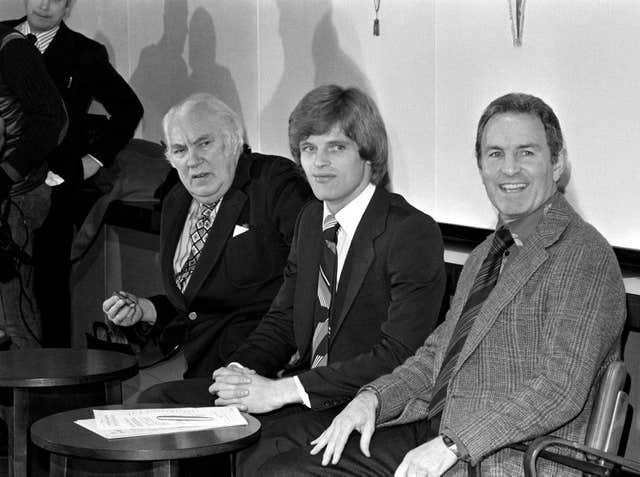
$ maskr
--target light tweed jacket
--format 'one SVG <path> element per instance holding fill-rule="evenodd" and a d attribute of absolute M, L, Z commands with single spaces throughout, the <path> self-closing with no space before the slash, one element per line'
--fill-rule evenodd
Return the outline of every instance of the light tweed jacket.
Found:
<path fill-rule="evenodd" d="M 556 194 L 553 204 L 536 230 L 500 276 L 496 286 L 479 313 L 466 341 L 451 379 L 440 429 L 467 449 L 472 464 L 482 461 L 483 476 L 522 476 L 522 453 L 504 447 L 548 433 L 583 442 L 597 383 L 606 365 L 620 355 L 620 336 L 625 318 L 625 293 L 618 264 L 610 246 L 596 230 L 580 218 L 561 194 Z M 493 239 L 493 233 L 471 253 L 464 267 L 446 320 L 433 333 L 415 355 L 391 373 L 376 380 L 370 385 L 380 396 L 378 425 L 396 425 L 426 418 L 433 385 L 441 365 L 447 345 L 476 275 Z M 546 468 L 538 467 L 542 475 L 572 475 L 568 470 L 555 467 L 545 461 Z M 444 475 L 449 476 L 467 475 L 467 463 L 460 461 Z"/>

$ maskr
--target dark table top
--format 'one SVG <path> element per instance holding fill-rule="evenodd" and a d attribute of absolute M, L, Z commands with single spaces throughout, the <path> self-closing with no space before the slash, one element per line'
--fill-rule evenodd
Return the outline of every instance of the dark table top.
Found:
<path fill-rule="evenodd" d="M 138 374 L 138 365 L 136 357 L 111 351 L 80 349 L 61 349 L 49 348 L 45 349 L 17 350 L 0 352 L 0 387 L 45 387 L 74 385 L 127 379 Z"/>
<path fill-rule="evenodd" d="M 139 404 L 132 405 L 116 405 L 84 408 L 51 415 L 34 423 L 31 428 L 31 438 L 36 445 L 46 450 L 64 455 L 93 459 L 129 461 L 155 461 L 199 457 L 237 450 L 245 447 L 257 440 L 260 432 L 260 422 L 252 416 L 242 413 L 248 422 L 248 426 L 238 426 L 215 429 L 126 438 L 106 439 L 76 424 L 76 420 L 93 418 L 93 409 L 126 409 L 182 406 Z"/>

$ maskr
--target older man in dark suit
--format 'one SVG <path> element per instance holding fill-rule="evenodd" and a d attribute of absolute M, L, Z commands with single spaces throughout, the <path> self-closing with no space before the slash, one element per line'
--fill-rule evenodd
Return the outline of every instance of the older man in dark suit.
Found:
<path fill-rule="evenodd" d="M 271 460 L 258 471 L 261 476 L 327 475 L 466 476 L 468 463 L 482 466 L 483 476 L 522 476 L 522 452 L 510 449 L 508 445 L 548 434 L 579 441 L 584 438 L 598 382 L 608 364 L 620 356 L 620 338 L 625 316 L 625 293 L 616 257 L 604 238 L 575 212 L 556 186 L 564 172 L 565 152 L 560 124 L 552 109 L 540 99 L 526 94 L 510 94 L 494 100 L 483 113 L 478 126 L 476 149 L 478 167 L 488 195 L 499 214 L 498 230 L 473 251 L 465 264 L 446 321 L 438 327 L 416 354 L 392 372 L 363 387 L 356 397 L 315 441 Z M 541 475 L 574 475 L 545 460 L 538 465 Z M 350 436 L 355 429 L 362 436 Z"/>
<path fill-rule="evenodd" d="M 117 154 L 131 138 L 143 113 L 142 106 L 133 91 L 111 64 L 104 46 L 67 27 L 63 20 L 70 12 L 73 0 L 25 0 L 26 17 L 5 23 L 31 38 L 42 55 L 47 70 L 64 101 L 69 118 L 68 131 L 63 141 L 47 158 L 49 166 L 47 184 L 52 186 L 50 211 L 46 221 L 34 236 L 34 253 L 35 269 L 34 282 L 36 297 L 42 315 L 44 346 L 66 347 L 70 345 L 70 296 L 69 292 L 70 254 L 75 214 L 80 214 L 77 193 L 84 180 L 92 176 L 102 167 L 111 164 Z M 105 121 L 96 125 L 93 132 L 89 133 L 86 114 L 93 100 L 99 101 L 109 115 Z"/>
<path fill-rule="evenodd" d="M 185 377 L 210 376 L 214 370 L 225 364 L 262 318 L 282 283 L 282 272 L 292 239 L 295 221 L 300 209 L 313 196 L 297 164 L 285 158 L 254 153 L 243 143 L 244 130 L 237 114 L 212 95 L 203 93 L 191 96 L 170 109 L 163 121 L 169 163 L 177 170 L 180 181 L 164 199 L 161 228 L 161 270 L 165 294 L 148 299 L 121 292 L 105 300 L 103 309 L 115 324 L 134 327 L 141 335 L 158 334 L 165 350 L 181 343 L 188 366 Z M 162 384 L 141 397 L 147 401 L 164 392 Z"/>

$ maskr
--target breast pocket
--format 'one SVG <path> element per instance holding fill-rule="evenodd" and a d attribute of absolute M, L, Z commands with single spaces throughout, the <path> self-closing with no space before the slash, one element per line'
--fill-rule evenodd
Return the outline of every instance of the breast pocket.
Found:
<path fill-rule="evenodd" d="M 224 264 L 227 275 L 234 286 L 239 287 L 248 287 L 263 283 L 272 279 L 276 273 L 274 264 L 273 253 L 266 242 L 264 234 L 261 233 L 259 229 L 250 229 L 229 239 L 224 257 Z"/>

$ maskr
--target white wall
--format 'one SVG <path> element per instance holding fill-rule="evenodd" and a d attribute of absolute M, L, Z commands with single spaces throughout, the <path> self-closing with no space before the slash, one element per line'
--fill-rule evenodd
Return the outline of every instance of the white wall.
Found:
<path fill-rule="evenodd" d="M 143 101 L 146 114 L 138 134 L 152 140 L 160 139 L 159 119 L 171 104 L 193 91 L 205 89 L 218 94 L 243 115 L 251 145 L 262 152 L 288 155 L 286 130 L 288 114 L 302 95 L 315 85 L 331 82 L 360 86 L 375 98 L 385 119 L 391 142 L 392 187 L 440 221 L 492 228 L 496 217 L 486 198 L 477 173 L 473 151 L 476 122 L 484 106 L 497 95 L 516 90 L 538 94 L 555 109 L 564 128 L 573 169 L 568 191 L 570 201 L 616 245 L 640 250 L 640 215 L 635 212 L 640 166 L 633 146 L 640 144 L 638 40 L 640 4 L 637 0 L 535 0 L 526 3 L 523 47 L 513 48 L 507 0 L 380 0 L 381 37 L 372 36 L 373 1 L 364 0 L 77 0 L 68 24 L 106 44 L 119 71 L 128 79 Z M 0 4 L 0 19 L 22 14 L 22 0 L 3 0 Z"/>
<path fill-rule="evenodd" d="M 572 176 L 567 191 L 570 200 L 614 245 L 640 249 L 640 216 L 637 212 L 640 166 L 637 149 L 640 139 L 640 68 L 638 60 L 640 2 L 633 0 L 538 0 L 527 2 L 523 46 L 519 48 L 512 47 L 507 2 L 448 0 L 437 2 L 436 25 L 437 48 L 436 71 L 436 150 L 437 164 L 436 215 L 439 220 L 490 227 L 495 219 L 479 180 L 471 171 L 476 124 L 482 110 L 493 98 L 510 91 L 531 92 L 541 97 L 553 107 L 562 124 L 572 166 Z"/>

